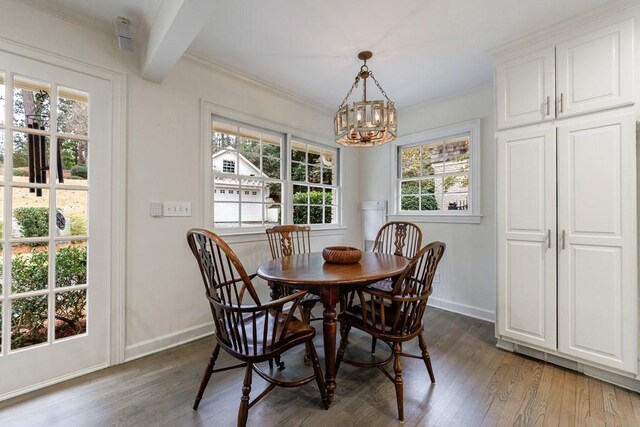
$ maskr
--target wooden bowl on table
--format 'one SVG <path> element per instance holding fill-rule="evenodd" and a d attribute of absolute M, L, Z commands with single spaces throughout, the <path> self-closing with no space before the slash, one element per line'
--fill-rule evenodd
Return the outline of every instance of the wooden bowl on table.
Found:
<path fill-rule="evenodd" d="M 362 252 L 357 248 L 345 246 L 331 246 L 323 249 L 322 254 L 323 258 L 327 263 L 342 264 L 350 264 L 359 262 L 362 256 Z"/>

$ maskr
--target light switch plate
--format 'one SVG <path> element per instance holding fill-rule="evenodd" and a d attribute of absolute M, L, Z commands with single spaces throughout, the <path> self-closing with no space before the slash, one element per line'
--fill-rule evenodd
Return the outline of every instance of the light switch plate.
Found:
<path fill-rule="evenodd" d="M 153 217 L 162 217 L 163 215 L 163 207 L 162 202 L 158 201 L 151 201 L 150 204 L 150 215 Z"/>
<path fill-rule="evenodd" d="M 191 216 L 191 202 L 173 201 L 165 201 L 164 204 L 164 217 L 178 217 L 182 216 L 187 217 Z"/>

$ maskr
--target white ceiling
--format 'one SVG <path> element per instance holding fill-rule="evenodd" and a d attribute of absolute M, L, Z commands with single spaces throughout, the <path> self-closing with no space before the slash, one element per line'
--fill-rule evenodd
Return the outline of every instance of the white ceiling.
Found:
<path fill-rule="evenodd" d="M 319 1 L 273 0 L 266 1 L 237 0 L 216 2 L 210 19 L 192 42 L 188 50 L 254 78 L 309 99 L 328 109 L 335 109 L 351 85 L 361 63 L 356 57 L 360 50 L 372 50 L 375 56 L 368 64 L 383 87 L 399 109 L 471 89 L 492 82 L 492 65 L 489 49 L 612 1 L 611 0 L 406 0 L 393 2 L 388 0 L 325 0 Z M 132 20 L 137 32 L 136 37 L 146 41 L 146 35 L 163 3 L 182 0 L 27 0 L 41 7 L 111 28 L 117 16 L 124 16 Z"/>

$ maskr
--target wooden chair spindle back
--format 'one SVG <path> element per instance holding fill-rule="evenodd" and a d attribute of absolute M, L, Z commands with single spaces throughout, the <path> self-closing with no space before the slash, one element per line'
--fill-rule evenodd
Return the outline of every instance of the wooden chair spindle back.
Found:
<path fill-rule="evenodd" d="M 421 247 L 422 239 L 422 233 L 419 227 L 412 223 L 397 221 L 393 221 L 386 224 L 379 230 L 374 243 L 373 252 L 391 254 L 408 258 L 413 258 Z"/>

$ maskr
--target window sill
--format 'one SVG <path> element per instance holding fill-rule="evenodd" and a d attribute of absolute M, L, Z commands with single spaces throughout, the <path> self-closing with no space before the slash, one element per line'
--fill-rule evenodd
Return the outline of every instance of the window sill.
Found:
<path fill-rule="evenodd" d="M 224 238 L 225 241 L 230 244 L 238 243 L 267 242 L 267 239 L 265 229 L 248 231 L 214 230 L 212 231 Z M 322 236 L 345 235 L 347 228 L 345 227 L 337 227 L 311 229 L 311 237 L 318 236 Z"/>
<path fill-rule="evenodd" d="M 463 215 L 449 214 L 424 214 L 420 215 L 402 213 L 396 214 L 388 215 L 389 219 L 399 218 L 400 219 L 418 223 L 452 223 L 475 224 L 480 224 L 482 219 L 483 215 L 471 215 L 467 214 Z"/>

